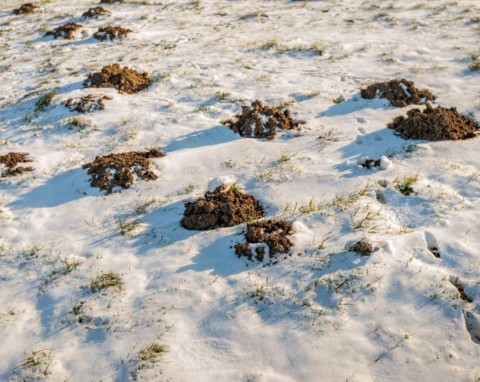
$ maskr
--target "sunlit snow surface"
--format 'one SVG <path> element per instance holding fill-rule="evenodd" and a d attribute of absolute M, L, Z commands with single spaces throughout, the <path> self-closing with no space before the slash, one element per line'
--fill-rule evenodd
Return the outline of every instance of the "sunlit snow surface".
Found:
<path fill-rule="evenodd" d="M 84 20 L 79 17 L 97 1 L 38 0 L 39 9 L 33 15 L 11 15 L 21 1 L 3 0 L 0 5 L 0 156 L 12 151 L 29 152 L 36 171 L 0 181 L 0 380 L 99 381 L 416 381 L 477 381 L 480 377 L 480 201 L 479 138 L 455 142 L 406 141 L 395 136 L 386 124 L 412 107 L 396 109 L 383 100 L 362 100 L 359 88 L 377 81 L 405 78 L 437 95 L 436 104 L 451 107 L 480 121 L 480 73 L 468 70 L 472 57 L 480 53 L 479 1 L 272 1 L 151 0 L 102 5 L 113 13 L 110 17 Z M 270 218 L 284 218 L 294 223 L 294 252 L 271 266 L 237 258 L 232 247 L 243 239 L 245 225 L 202 232 L 188 231 L 179 226 L 185 202 L 193 200 L 224 179 L 260 200 Z M 167 156 L 151 160 L 159 178 L 107 196 L 90 186 L 84 165 L 97 155 L 159 147 Z M 302 132 L 279 134 L 274 141 L 241 138 L 220 123 L 257 98 L 272 106 L 284 101 L 303 126 Z M 156 80 L 148 89 L 133 95 L 120 94 L 114 89 L 81 89 L 89 73 L 116 62 L 150 74 Z M 67 99 L 89 94 L 112 96 L 103 111 L 77 116 L 62 105 Z M 101 43 L 90 36 L 100 27 L 112 23 L 135 31 L 122 41 Z M 84 26 L 77 40 L 43 38 L 45 32 L 72 20 Z M 121 291 L 110 288 L 93 294 L 90 282 L 106 271 L 121 275 Z M 369 257 L 362 257 L 346 249 L 360 238 L 368 238 L 377 250 Z M 44 112 L 34 113 L 39 96 L 55 90 L 52 105 Z M 395 186 L 418 173 L 413 195 L 403 196 Z M 384 156 L 382 169 L 366 169 L 357 165 L 362 158 L 378 159 Z M 151 343 L 169 347 L 157 357 L 141 360 Z M 71 118 L 79 118 L 82 127 L 73 125 Z M 472 302 L 461 299 L 460 287 Z"/>

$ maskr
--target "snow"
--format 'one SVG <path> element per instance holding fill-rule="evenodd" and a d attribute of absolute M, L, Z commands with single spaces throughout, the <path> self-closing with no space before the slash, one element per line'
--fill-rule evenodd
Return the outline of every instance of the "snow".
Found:
<path fill-rule="evenodd" d="M 383 170 L 387 170 L 392 168 L 393 166 L 393 165 L 392 161 L 385 156 L 381 156 L 380 161 L 380 168 Z"/>
<path fill-rule="evenodd" d="M 180 381 L 473 381 L 480 379 L 480 281 L 480 213 L 479 138 L 454 142 L 404 141 L 385 126 L 390 120 L 412 108 L 395 108 L 383 99 L 363 100 L 359 95 L 360 88 L 377 81 L 405 78 L 437 95 L 436 105 L 454 107 L 480 121 L 480 76 L 468 69 L 470 56 L 478 51 L 479 23 L 470 21 L 480 12 L 478 0 L 381 2 L 366 0 L 294 1 L 146 0 L 104 5 L 112 16 L 80 21 L 81 14 L 98 1 L 37 0 L 40 9 L 33 15 L 13 16 L 11 10 L 20 6 L 21 0 L 5 0 L 0 5 L 0 156 L 11 151 L 29 152 L 35 171 L 15 178 L 0 178 L 0 380 L 103 381 L 153 380 Z M 188 231 L 180 227 L 185 202 L 198 198 L 222 182 L 233 183 L 262 202 L 268 218 L 286 219 L 294 224 L 293 251 L 273 265 L 236 257 L 233 246 L 243 240 L 245 225 L 202 232 Z M 157 181 L 138 182 L 128 190 L 107 195 L 90 186 L 83 166 L 98 155 L 159 147 L 167 156 L 151 160 Z M 220 124 L 257 98 L 269 106 L 288 101 L 294 118 L 302 121 L 303 132 L 279 133 L 274 141 L 242 138 Z M 135 95 L 119 94 L 113 89 L 85 89 L 81 87 L 88 74 L 114 62 L 150 73 L 158 81 Z M 86 115 L 73 114 L 61 103 L 88 94 L 109 95 L 105 110 Z M 100 43 L 90 36 L 108 22 L 134 30 L 126 40 Z M 83 24 L 82 37 L 72 40 L 43 38 L 44 33 L 71 20 Z M 121 291 L 109 288 L 94 294 L 88 286 L 96 277 L 108 271 L 121 276 Z M 365 237 L 377 248 L 369 258 L 347 251 L 350 244 Z M 169 348 L 162 355 L 143 361 L 139 355 L 153 342 Z M 34 113 L 38 97 L 55 90 L 52 105 L 44 112 Z M 418 173 L 413 195 L 402 196 L 397 185 Z M 359 158 L 381 159 L 381 170 L 358 167 Z M 70 117 L 88 122 L 82 130 L 69 125 Z M 456 284 L 462 286 L 472 302 L 462 300 Z M 135 228 L 122 234 L 119 226 L 128 223 Z M 304 48 L 322 46 L 322 56 Z M 268 40 L 277 42 L 271 49 L 262 48 Z M 439 250 L 439 259 L 431 253 L 432 246 Z"/>

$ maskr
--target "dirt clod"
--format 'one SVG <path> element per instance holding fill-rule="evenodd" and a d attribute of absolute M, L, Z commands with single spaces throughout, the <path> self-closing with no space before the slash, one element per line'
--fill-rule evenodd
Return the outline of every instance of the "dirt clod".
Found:
<path fill-rule="evenodd" d="M 154 180 L 158 178 L 151 169 L 151 165 L 149 159 L 154 158 L 159 158 L 165 155 L 157 149 L 152 149 L 146 152 L 129 152 L 114 154 L 110 154 L 103 156 L 97 156 L 94 161 L 83 166 L 84 169 L 88 169 L 88 173 L 91 177 L 90 181 L 92 187 L 97 187 L 109 194 L 113 192 L 115 188 L 120 188 L 127 189 L 135 182 L 135 176 L 143 180 Z"/>
<path fill-rule="evenodd" d="M 365 88 L 361 89 L 361 96 L 365 99 L 372 99 L 376 97 L 388 99 L 393 106 L 402 107 L 413 104 L 424 104 L 428 101 L 432 101 L 436 99 L 436 96 L 426 89 L 417 89 L 412 81 L 402 79 L 400 80 L 394 80 L 386 82 L 381 82 L 373 84 Z"/>
<path fill-rule="evenodd" d="M 124 28 L 117 26 L 109 25 L 109 26 L 101 28 L 100 27 L 96 33 L 94 33 L 93 37 L 101 41 L 109 40 L 111 41 L 115 39 L 121 39 L 125 38 L 128 34 L 129 33 L 133 32 L 132 30 Z"/>
<path fill-rule="evenodd" d="M 373 247 L 372 243 L 365 239 L 362 239 L 354 244 L 348 248 L 348 250 L 356 253 L 362 256 L 370 256 L 373 251 Z"/>
<path fill-rule="evenodd" d="M 119 64 L 115 63 L 115 64 L 108 65 L 102 68 L 101 72 L 92 73 L 84 82 L 82 86 L 86 87 L 105 88 L 111 87 L 116 89 L 120 92 L 130 94 L 138 92 L 146 88 L 150 85 L 151 81 L 147 73 L 140 73 L 127 67 L 121 68 Z"/>
<path fill-rule="evenodd" d="M 379 168 L 381 164 L 381 160 L 379 159 L 365 159 L 360 165 L 365 168 L 370 169 L 375 168 Z"/>
<path fill-rule="evenodd" d="M 17 166 L 18 164 L 31 162 L 33 161 L 27 158 L 29 154 L 27 153 L 10 152 L 3 156 L 0 156 L 0 162 L 6 169 L 2 172 L 1 176 L 4 177 L 14 176 L 23 174 L 25 172 L 30 172 L 34 170 L 33 167 L 27 167 Z"/>
<path fill-rule="evenodd" d="M 94 8 L 90 8 L 85 12 L 82 15 L 83 18 L 97 18 L 100 16 L 107 16 L 111 14 L 111 12 L 100 6 L 98 6 Z"/>
<path fill-rule="evenodd" d="M 218 187 L 212 192 L 206 192 L 204 197 L 192 202 L 185 203 L 185 209 L 184 216 L 181 221 L 181 225 L 185 228 L 191 230 L 209 230 L 221 227 L 230 227 L 244 223 L 249 220 L 261 218 L 264 213 L 263 206 L 252 196 L 244 193 L 231 186 L 222 185 Z"/>
<path fill-rule="evenodd" d="M 293 130 L 300 130 L 300 124 L 292 119 L 290 109 L 281 110 L 263 105 L 261 100 L 255 100 L 250 106 L 242 106 L 242 113 L 235 116 L 232 120 L 222 121 L 221 123 L 231 128 L 234 132 L 246 137 L 264 138 L 273 139 L 278 131 Z"/>
<path fill-rule="evenodd" d="M 265 220 L 247 224 L 247 230 L 245 236 L 246 243 L 239 243 L 235 245 L 235 249 L 236 253 L 239 257 L 244 256 L 251 260 L 255 257 L 259 261 L 263 261 L 266 253 L 266 249 L 264 245 L 256 246 L 254 255 L 250 247 L 250 244 L 265 244 L 269 249 L 269 257 L 271 258 L 280 253 L 288 253 L 293 244 L 287 236 L 291 234 L 293 231 L 291 223 L 284 220 L 277 221 L 273 220 Z"/>
<path fill-rule="evenodd" d="M 407 112 L 407 117 L 403 116 L 397 117 L 386 126 L 396 131 L 396 134 L 405 139 L 413 139 L 433 141 L 448 140 L 456 140 L 474 138 L 480 126 L 476 121 L 457 112 L 456 108 L 452 108 L 438 107 L 434 108 L 428 103 L 426 109 L 422 110 L 418 109 L 412 109 Z"/>
<path fill-rule="evenodd" d="M 82 25 L 75 23 L 72 22 L 58 27 L 46 33 L 45 36 L 53 36 L 53 38 L 58 39 L 56 38 L 74 39 L 76 35 L 77 31 L 79 31 L 82 27 Z"/>
<path fill-rule="evenodd" d="M 70 111 L 73 112 L 75 111 L 81 113 L 91 113 L 98 110 L 105 110 L 105 105 L 104 100 L 111 100 L 113 97 L 105 96 L 88 95 L 77 99 L 69 98 L 65 103 L 65 107 L 69 108 Z"/>
<path fill-rule="evenodd" d="M 35 9 L 39 8 L 35 5 L 31 3 L 25 3 L 18 8 L 13 10 L 13 14 L 17 15 L 22 14 L 29 14 L 35 12 Z"/>

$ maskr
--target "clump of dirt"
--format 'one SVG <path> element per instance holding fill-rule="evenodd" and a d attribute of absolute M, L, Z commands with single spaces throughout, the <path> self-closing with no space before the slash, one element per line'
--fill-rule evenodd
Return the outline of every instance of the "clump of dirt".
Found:
<path fill-rule="evenodd" d="M 360 165 L 365 168 L 370 169 L 375 168 L 379 168 L 381 164 L 381 160 L 379 159 L 365 159 Z"/>
<path fill-rule="evenodd" d="M 105 96 L 88 95 L 77 99 L 69 98 L 65 103 L 65 107 L 69 108 L 70 111 L 73 112 L 75 111 L 81 113 L 92 113 L 92 112 L 105 109 L 105 105 L 104 100 L 111 100 L 113 97 Z"/>
<path fill-rule="evenodd" d="M 362 256 L 370 256 L 373 251 L 373 247 L 372 243 L 365 239 L 362 239 L 354 244 L 348 248 L 348 250 L 356 253 Z"/>
<path fill-rule="evenodd" d="M 222 121 L 221 123 L 231 128 L 234 132 L 246 137 L 264 138 L 273 139 L 278 131 L 293 130 L 300 130 L 300 123 L 292 119 L 290 110 L 286 109 L 282 111 L 277 108 L 266 106 L 259 100 L 255 100 L 250 106 L 242 106 L 242 113 L 237 115 L 231 120 Z"/>
<path fill-rule="evenodd" d="M 402 79 L 400 80 L 394 80 L 386 82 L 381 82 L 373 84 L 365 88 L 361 89 L 361 97 L 367 99 L 372 99 L 376 97 L 388 99 L 393 106 L 402 107 L 413 104 L 424 104 L 428 101 L 432 101 L 436 99 L 436 96 L 426 89 L 417 89 L 412 81 Z"/>
<path fill-rule="evenodd" d="M 408 110 L 407 117 L 401 116 L 397 117 L 386 126 L 396 131 L 396 134 L 405 139 L 413 139 L 433 141 L 448 140 L 456 140 L 474 138 L 480 126 L 476 121 L 457 112 L 456 108 L 452 108 L 438 107 L 434 108 L 429 103 L 424 110 L 416 109 Z"/>
<path fill-rule="evenodd" d="M 269 257 L 271 258 L 280 253 L 288 253 L 293 244 L 287 236 L 293 233 L 292 224 L 284 220 L 277 221 L 273 220 L 265 220 L 247 224 L 247 230 L 245 236 L 246 243 L 239 243 L 235 245 L 235 251 L 238 257 L 244 256 L 251 260 L 255 257 L 259 261 L 263 261 L 265 256 L 265 246 L 261 245 L 255 247 L 255 256 L 252 252 L 249 244 L 265 244 L 269 249 Z"/>
<path fill-rule="evenodd" d="M 260 203 L 252 196 L 244 193 L 231 186 L 221 185 L 212 192 L 206 192 L 204 197 L 192 202 L 185 203 L 185 209 L 184 216 L 181 221 L 181 225 L 185 228 L 191 230 L 209 230 L 221 227 L 229 227 L 244 223 L 249 220 L 262 218 L 264 210 Z"/>
<path fill-rule="evenodd" d="M 84 169 L 88 169 L 88 175 L 91 175 L 90 183 L 92 187 L 97 187 L 109 194 L 113 192 L 115 188 L 119 187 L 125 189 L 129 188 L 135 181 L 135 176 L 143 180 L 154 180 L 158 178 L 151 169 L 151 165 L 149 159 L 154 158 L 159 158 L 165 155 L 157 149 L 152 149 L 146 152 L 128 152 L 116 154 L 110 154 L 103 156 L 97 156 L 94 161 L 83 166 Z"/>
<path fill-rule="evenodd" d="M 82 15 L 83 18 L 97 18 L 100 16 L 106 16 L 111 14 L 111 12 L 100 6 L 98 6 L 94 8 L 90 8 L 85 12 Z"/>
<path fill-rule="evenodd" d="M 115 63 L 110 65 L 104 66 L 100 72 L 93 73 L 84 81 L 83 86 L 88 87 L 103 88 L 112 87 L 123 93 L 131 94 L 136 93 L 146 88 L 152 83 L 147 73 L 140 73 L 127 67 L 121 68 L 119 64 Z"/>
<path fill-rule="evenodd" d="M 79 31 L 82 27 L 82 25 L 75 23 L 72 22 L 58 27 L 46 33 L 45 36 L 52 36 L 56 39 L 58 38 L 73 39 L 75 38 L 77 31 Z"/>
<path fill-rule="evenodd" d="M 35 12 L 35 9 L 39 8 L 35 5 L 31 3 L 25 3 L 18 8 L 13 10 L 13 14 L 17 15 L 22 14 L 29 14 Z"/>
<path fill-rule="evenodd" d="M 133 32 L 132 30 L 124 28 L 117 26 L 109 25 L 109 26 L 101 28 L 100 27 L 96 33 L 94 33 L 93 37 L 101 41 L 109 40 L 111 41 L 115 39 L 121 39 L 125 38 L 128 34 L 129 33 Z"/>
<path fill-rule="evenodd" d="M 0 156 L 0 163 L 7 169 L 2 172 L 2 177 L 14 176 L 23 174 L 25 172 L 30 172 L 34 170 L 33 167 L 27 167 L 17 166 L 18 164 L 23 163 L 28 163 L 33 161 L 27 158 L 29 154 L 27 153 L 10 152 L 3 156 Z"/>
<path fill-rule="evenodd" d="M 125 1 L 123 0 L 101 0 L 100 3 L 101 4 L 112 4 L 117 2 L 122 3 Z"/>

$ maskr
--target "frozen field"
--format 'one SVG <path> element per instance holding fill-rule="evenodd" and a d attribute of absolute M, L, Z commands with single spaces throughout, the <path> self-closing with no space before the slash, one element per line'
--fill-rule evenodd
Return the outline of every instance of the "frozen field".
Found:
<path fill-rule="evenodd" d="M 433 105 L 452 107 L 480 122 L 480 5 L 479 1 L 269 0 L 135 0 L 101 5 L 112 14 L 88 20 L 80 16 L 99 1 L 37 0 L 35 13 L 12 15 L 22 1 L 0 1 L 0 156 L 13 152 L 29 153 L 31 171 L 12 177 L 0 177 L 0 381 L 230 381 L 253 382 L 480 381 L 480 138 L 433 142 L 401 139 L 386 124 L 416 106 L 394 107 L 385 99 L 361 99 L 359 89 L 376 82 L 404 78 L 438 96 Z M 235 244 L 244 241 L 245 224 L 203 231 L 187 230 L 180 225 L 185 205 L 226 179 L 261 202 L 267 218 L 288 220 L 294 227 L 291 252 L 254 262 L 235 255 Z M 166 156 L 150 159 L 156 179 L 136 181 L 130 188 L 108 194 L 91 186 L 85 165 L 99 155 L 159 148 Z M 279 132 L 273 140 L 242 137 L 221 123 L 255 100 L 288 108 L 303 127 L 298 131 Z M 115 88 L 83 88 L 87 76 L 114 62 L 149 74 L 150 86 L 135 94 L 120 93 Z M 91 94 L 105 96 L 105 109 L 85 114 L 69 111 L 64 102 Z M 133 30 L 125 39 L 101 42 L 91 35 L 109 23 Z M 44 37 L 45 33 L 70 21 L 81 25 L 73 39 Z M 375 251 L 364 257 L 348 249 L 361 238 L 372 242 Z M 366 158 L 383 158 L 382 168 L 366 169 L 358 164 Z"/>

